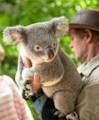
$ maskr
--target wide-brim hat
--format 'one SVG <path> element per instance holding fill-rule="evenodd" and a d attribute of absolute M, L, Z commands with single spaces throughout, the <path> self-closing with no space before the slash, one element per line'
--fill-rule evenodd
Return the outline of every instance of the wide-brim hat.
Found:
<path fill-rule="evenodd" d="M 69 24 L 69 29 L 74 28 L 87 28 L 95 31 L 99 31 L 99 11 L 93 10 L 91 10 L 87 9 L 89 10 L 84 10 L 77 12 L 77 13 L 73 18 Z"/>

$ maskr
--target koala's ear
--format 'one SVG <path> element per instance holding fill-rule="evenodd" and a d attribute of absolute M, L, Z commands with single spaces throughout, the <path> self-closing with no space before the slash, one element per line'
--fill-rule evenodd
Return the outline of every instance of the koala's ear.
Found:
<path fill-rule="evenodd" d="M 61 37 L 68 34 L 69 28 L 68 23 L 65 17 L 66 16 L 60 16 L 62 17 L 54 18 L 52 21 L 52 28 L 54 31 L 56 35 L 56 37 Z"/>
<path fill-rule="evenodd" d="M 22 26 L 17 26 L 13 27 L 7 27 L 3 32 L 3 39 L 9 42 L 16 43 L 25 42 L 26 40 L 25 28 Z"/>

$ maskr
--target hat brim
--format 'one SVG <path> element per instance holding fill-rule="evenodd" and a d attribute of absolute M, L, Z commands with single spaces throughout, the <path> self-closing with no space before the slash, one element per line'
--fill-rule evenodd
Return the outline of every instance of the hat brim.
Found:
<path fill-rule="evenodd" d="M 95 30 L 93 31 L 98 31 L 99 33 L 99 28 L 87 25 L 81 24 L 71 24 L 73 23 L 69 24 L 69 30 L 74 28 L 77 29 L 81 28 Z"/>

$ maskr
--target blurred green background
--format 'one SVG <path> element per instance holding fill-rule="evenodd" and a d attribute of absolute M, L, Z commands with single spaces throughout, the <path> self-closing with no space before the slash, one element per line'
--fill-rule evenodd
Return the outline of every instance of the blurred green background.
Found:
<path fill-rule="evenodd" d="M 5 52 L 5 59 L 2 63 L 0 70 L 0 74 L 6 74 L 14 78 L 16 72 L 18 55 L 19 50 L 19 46 L 15 46 L 7 44 L 3 40 L 3 30 L 8 26 L 12 26 L 21 24 L 22 25 L 26 25 L 31 24 L 36 22 L 45 21 L 50 19 L 54 17 L 63 16 L 65 16 L 70 20 L 72 17 L 78 10 L 83 9 L 91 8 L 92 9 L 99 9 L 99 0 L 0 0 L 0 42 L 4 48 Z M 76 60 L 75 59 L 73 54 L 69 47 L 70 42 L 70 38 L 68 37 L 64 37 L 61 41 L 61 47 L 69 54 L 70 58 L 74 61 L 76 65 L 77 65 L 81 64 Z M 35 120 L 38 120 L 37 116 L 36 118 L 35 116 Z M 29 103 L 29 104 L 31 108 L 31 103 Z M 36 116 L 36 114 L 33 115 Z"/>

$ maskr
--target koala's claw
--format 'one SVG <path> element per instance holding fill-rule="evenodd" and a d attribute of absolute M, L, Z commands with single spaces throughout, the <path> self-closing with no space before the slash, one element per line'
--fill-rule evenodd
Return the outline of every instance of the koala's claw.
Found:
<path fill-rule="evenodd" d="M 67 120 L 79 120 L 78 117 L 77 113 L 75 112 L 68 114 L 66 117 Z"/>
<path fill-rule="evenodd" d="M 58 118 L 64 117 L 64 114 L 59 111 L 55 111 L 54 114 L 54 115 L 60 117 Z"/>

